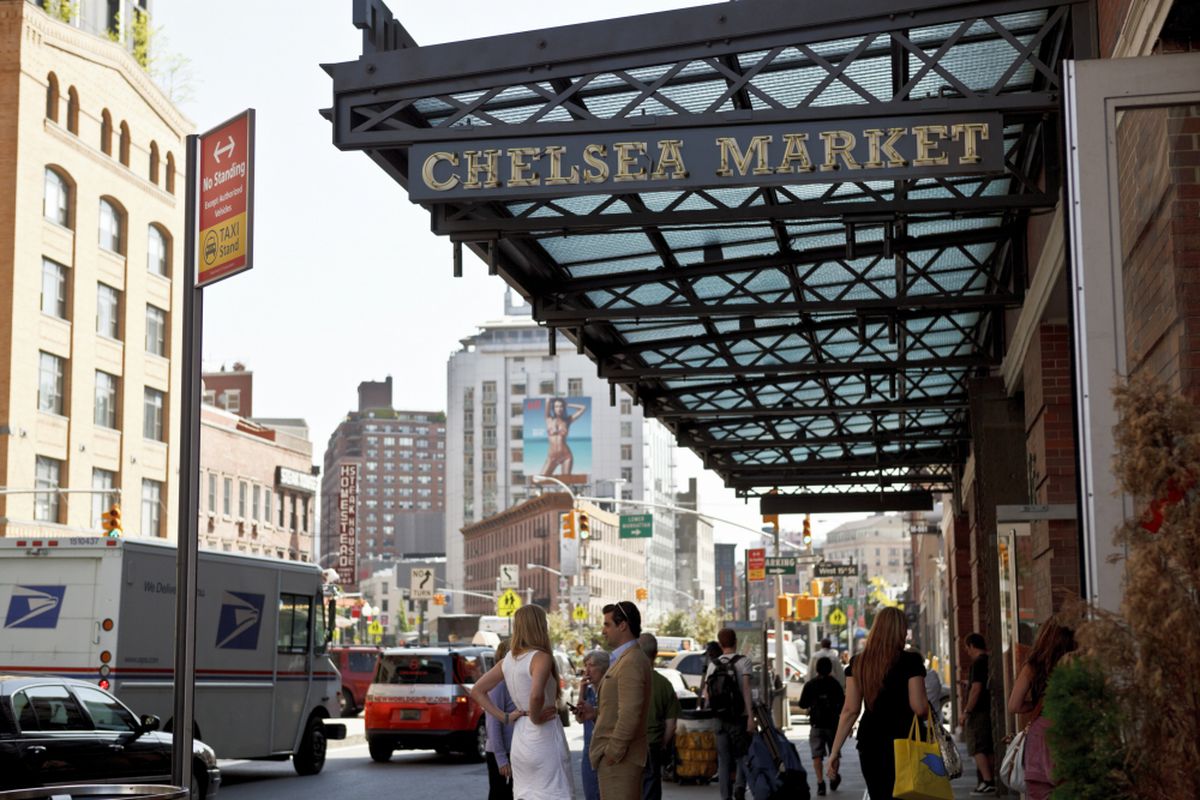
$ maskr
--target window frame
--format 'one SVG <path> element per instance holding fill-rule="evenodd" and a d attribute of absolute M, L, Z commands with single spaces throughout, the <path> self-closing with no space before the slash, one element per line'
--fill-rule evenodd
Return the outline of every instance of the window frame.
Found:
<path fill-rule="evenodd" d="M 143 439 L 160 442 L 164 441 L 165 429 L 166 393 L 147 385 L 144 389 L 143 416 Z"/>
<path fill-rule="evenodd" d="M 169 279 L 171 270 L 170 247 L 170 237 L 162 227 L 155 223 L 150 223 L 147 227 L 147 269 L 150 273 Z M 154 260 L 160 262 L 155 266 Z"/>
<path fill-rule="evenodd" d="M 43 216 L 45 220 L 69 230 L 73 229 L 72 222 L 72 213 L 73 187 L 70 181 L 62 171 L 50 166 L 46 166 L 44 171 L 43 190 Z M 55 215 L 50 214 L 51 186 L 53 185 L 56 202 Z"/>
<path fill-rule="evenodd" d="M 98 241 L 101 249 L 112 254 L 121 256 L 125 255 L 125 212 L 114 200 L 102 196 L 99 200 Z"/>
<path fill-rule="evenodd" d="M 62 506 L 60 493 L 56 490 L 62 488 L 62 461 L 48 456 L 35 455 L 35 488 L 37 492 L 34 496 L 34 520 L 56 523 L 61 522 Z M 48 474 L 51 469 L 54 474 Z M 43 474 L 44 469 L 47 474 Z"/>
<path fill-rule="evenodd" d="M 142 478 L 141 505 L 141 535 L 151 535 L 155 538 L 162 538 L 162 500 L 163 482 L 148 478 Z M 148 490 L 152 490 L 151 497 L 147 497 Z"/>
<path fill-rule="evenodd" d="M 168 312 L 151 303 L 146 303 L 146 316 L 145 349 L 147 353 L 166 359 L 168 352 Z M 154 332 L 158 333 L 152 341 L 151 336 Z"/>
<path fill-rule="evenodd" d="M 120 377 L 101 370 L 95 370 L 94 399 L 94 424 L 110 430 L 119 430 L 120 419 L 118 406 Z M 111 380 L 106 397 L 101 397 L 102 378 Z M 100 419 L 104 410 L 104 419 Z"/>
<path fill-rule="evenodd" d="M 65 321 L 69 319 L 69 282 L 67 266 L 47 257 L 43 256 L 40 304 L 40 309 L 43 314 Z M 58 309 L 47 309 L 47 278 L 49 268 L 55 271 L 57 296 L 53 302 Z"/>
<path fill-rule="evenodd" d="M 102 282 L 97 282 L 96 334 L 115 341 L 122 341 L 121 311 L 122 301 L 122 292 L 118 289 Z"/>
<path fill-rule="evenodd" d="M 38 384 L 38 411 L 63 416 L 66 405 L 66 387 L 67 359 L 39 349 Z M 46 388 L 46 369 L 48 365 L 54 366 L 55 372 L 53 378 L 54 386 L 47 402 L 42 390 Z"/>

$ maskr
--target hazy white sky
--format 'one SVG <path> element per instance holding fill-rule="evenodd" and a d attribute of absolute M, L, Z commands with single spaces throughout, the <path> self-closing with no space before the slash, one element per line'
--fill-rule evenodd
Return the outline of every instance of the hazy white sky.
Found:
<path fill-rule="evenodd" d="M 206 289 L 204 351 L 206 370 L 242 361 L 255 373 L 255 416 L 304 417 L 311 426 L 315 463 L 320 463 L 329 434 L 355 402 L 358 382 L 394 375 L 396 407 L 435 410 L 446 408 L 446 359 L 478 323 L 502 315 L 504 284 L 468 252 L 463 279 L 452 278 L 450 244 L 430 232 L 428 215 L 361 153 L 342 153 L 332 146 L 331 127 L 317 112 L 332 103 L 332 82 L 318 64 L 354 60 L 361 54 L 361 34 L 351 23 L 351 0 L 203 0 L 157 0 L 154 7 L 159 49 L 189 58 L 193 98 L 181 107 L 201 132 L 250 106 L 257 111 L 255 269 Z M 391 0 L 390 8 L 421 45 L 566 24 L 703 4 L 684 0 L 611 0 L 603 5 L 525 0 L 422 2 Z M 690 451 L 678 450 L 679 484 L 698 474 L 703 511 L 759 527 L 757 501 L 746 504 L 703 469 Z M 719 540 L 745 542 L 755 539 L 751 533 L 718 526 Z M 847 517 L 813 520 L 817 537 Z"/>

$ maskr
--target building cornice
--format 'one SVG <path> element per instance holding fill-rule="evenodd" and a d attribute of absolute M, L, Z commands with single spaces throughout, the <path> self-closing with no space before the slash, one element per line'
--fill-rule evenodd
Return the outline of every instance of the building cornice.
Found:
<path fill-rule="evenodd" d="M 142 98 L 148 106 L 182 141 L 186 135 L 195 131 L 196 125 L 177 108 L 123 46 L 51 18 L 43 11 L 32 4 L 22 1 L 24 25 L 22 41 L 31 41 L 68 52 L 77 57 L 119 73 Z"/>

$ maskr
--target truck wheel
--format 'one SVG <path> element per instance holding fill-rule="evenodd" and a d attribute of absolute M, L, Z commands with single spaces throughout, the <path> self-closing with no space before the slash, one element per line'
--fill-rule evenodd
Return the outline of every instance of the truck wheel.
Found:
<path fill-rule="evenodd" d="M 321 718 L 315 718 L 310 720 L 297 752 L 293 754 L 293 767 L 299 775 L 316 775 L 322 770 L 326 759 L 327 743 Z"/>
<path fill-rule="evenodd" d="M 350 690 L 344 688 L 341 693 L 339 698 L 340 708 L 341 717 L 352 717 L 356 715 L 358 710 L 352 694 Z"/>
<path fill-rule="evenodd" d="M 368 740 L 368 747 L 371 758 L 376 762 L 381 763 L 385 763 L 389 761 L 393 752 L 393 748 L 390 744 L 378 739 Z"/>

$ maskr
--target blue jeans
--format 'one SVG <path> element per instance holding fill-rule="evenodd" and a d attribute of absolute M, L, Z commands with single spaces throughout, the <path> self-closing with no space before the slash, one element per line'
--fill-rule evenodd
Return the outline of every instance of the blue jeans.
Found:
<path fill-rule="evenodd" d="M 745 737 L 746 722 L 744 717 L 741 721 L 733 723 L 722 722 L 717 734 L 717 747 L 720 800 L 732 800 L 734 792 L 743 797 L 746 789 L 745 754 L 735 755 L 730 733 L 731 729 L 740 730 Z"/>

